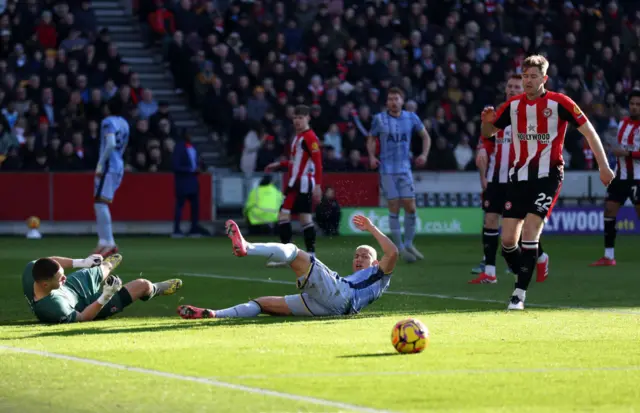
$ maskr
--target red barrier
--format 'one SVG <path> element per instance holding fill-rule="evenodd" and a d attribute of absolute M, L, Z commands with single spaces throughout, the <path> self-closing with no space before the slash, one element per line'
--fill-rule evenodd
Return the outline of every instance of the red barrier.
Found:
<path fill-rule="evenodd" d="M 378 207 L 380 194 L 379 175 L 376 173 L 330 173 L 323 176 L 323 188 L 330 186 L 335 189 L 336 197 L 339 204 L 344 207 Z"/>
<path fill-rule="evenodd" d="M 39 174 L 21 173 L 1 173 L 0 178 L 0 192 L 2 196 L 0 203 L 0 220 L 22 220 L 32 215 L 38 216 L 44 220 L 50 219 L 49 211 L 52 210 L 54 221 L 91 221 L 95 219 L 93 204 L 94 174 L 88 173 L 43 173 Z M 175 203 L 173 174 L 167 173 L 126 173 L 111 208 L 113 221 L 172 221 Z M 211 175 L 202 173 L 199 177 L 200 191 L 200 220 L 210 220 L 212 199 L 211 186 Z M 187 203 L 183 211 L 183 219 L 190 219 L 190 209 Z"/>

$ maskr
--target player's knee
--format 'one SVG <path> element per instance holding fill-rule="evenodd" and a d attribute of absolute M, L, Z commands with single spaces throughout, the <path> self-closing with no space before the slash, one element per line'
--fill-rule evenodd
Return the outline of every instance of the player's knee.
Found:
<path fill-rule="evenodd" d="M 127 289 L 134 300 L 143 297 L 150 296 L 153 291 L 153 284 L 149 280 L 143 279 L 137 279 L 127 284 Z"/>
<path fill-rule="evenodd" d="M 497 214 L 492 214 L 486 213 L 484 219 L 484 224 L 485 228 L 492 229 L 498 229 L 499 223 L 499 215 Z"/>
<path fill-rule="evenodd" d="M 605 202 L 604 215 L 606 217 L 615 217 L 617 214 L 618 208 L 617 204 L 615 204 L 607 202 L 606 204 Z M 640 209 L 637 208 L 637 209 L 640 213 Z"/>
<path fill-rule="evenodd" d="M 280 211 L 278 217 L 278 221 L 282 222 L 285 221 L 290 221 L 290 214 L 287 212 Z"/>
<path fill-rule="evenodd" d="M 513 247 L 517 245 L 519 240 L 518 239 L 514 234 L 505 233 L 503 232 L 502 237 L 501 235 L 503 249 L 504 248 L 508 249 Z"/>

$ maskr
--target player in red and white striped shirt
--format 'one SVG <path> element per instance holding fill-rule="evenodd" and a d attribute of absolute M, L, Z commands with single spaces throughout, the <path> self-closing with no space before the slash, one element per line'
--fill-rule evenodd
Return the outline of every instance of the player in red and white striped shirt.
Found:
<path fill-rule="evenodd" d="M 508 306 L 509 310 L 523 310 L 526 293 L 537 260 L 539 239 L 545 220 L 550 214 L 559 194 L 563 178 L 564 164 L 562 156 L 565 135 L 569 124 L 575 126 L 587 139 L 600 168 L 600 178 L 605 186 L 611 184 L 614 174 L 607 164 L 606 155 L 596 131 L 577 105 L 566 95 L 545 90 L 546 75 L 549 63 L 543 56 L 533 55 L 523 61 L 523 84 L 525 93 L 510 99 L 496 111 L 492 106 L 482 111 L 481 134 L 487 137 L 495 135 L 499 130 L 511 125 L 514 154 L 514 161 L 510 171 L 510 179 L 503 211 L 502 234 L 503 255 L 510 268 L 517 270 L 517 282 Z M 522 250 L 517 244 L 522 235 Z"/>
<path fill-rule="evenodd" d="M 616 266 L 614 251 L 616 232 L 616 217 L 620 207 L 629 199 L 633 202 L 638 216 L 640 217 L 640 90 L 635 90 L 630 93 L 629 100 L 629 117 L 623 118 L 618 127 L 617 139 L 612 152 L 617 157 L 616 174 L 611 184 L 607 189 L 607 194 L 605 202 L 604 221 L 604 233 L 605 253 L 604 257 L 591 264 L 591 266 Z"/>
<path fill-rule="evenodd" d="M 515 154 L 512 144 L 511 126 L 507 126 L 504 130 L 500 130 L 492 139 L 481 136 L 476 159 L 476 163 L 479 169 L 483 194 L 484 225 L 482 239 L 485 258 L 477 271 L 478 277 L 470 281 L 471 284 L 492 284 L 497 282 L 496 271 L 496 256 L 498 244 L 500 217 L 506 200 L 507 184 L 509 180 L 509 170 L 513 162 Z M 505 87 L 505 92 L 507 100 L 523 93 L 522 78 L 521 74 L 514 74 L 508 80 Z M 548 256 L 544 253 L 540 243 L 537 270 L 537 281 L 541 282 L 545 280 L 548 273 Z"/>
<path fill-rule="evenodd" d="M 309 127 L 310 115 L 310 108 L 304 105 L 297 105 L 294 112 L 294 126 L 296 135 L 291 144 L 290 161 L 275 162 L 267 166 L 266 171 L 270 171 L 282 167 L 288 167 L 288 179 L 284 192 L 285 197 L 279 215 L 279 222 L 278 227 L 281 243 L 286 244 L 290 243 L 292 239 L 291 213 L 298 214 L 300 223 L 302 227 L 307 252 L 314 256 L 315 252 L 316 233 L 312 213 L 313 201 L 319 201 L 322 193 L 321 187 L 322 181 L 322 160 L 319 141 L 316 135 Z M 271 267 L 287 266 L 289 263 L 268 262 L 267 265 Z"/>

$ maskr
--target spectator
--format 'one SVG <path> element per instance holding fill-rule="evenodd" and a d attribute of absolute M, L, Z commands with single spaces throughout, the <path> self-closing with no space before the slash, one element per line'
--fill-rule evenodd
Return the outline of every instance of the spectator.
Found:
<path fill-rule="evenodd" d="M 198 224 L 199 218 L 199 185 L 198 181 L 199 165 L 198 154 L 195 148 L 192 144 L 190 135 L 185 134 L 183 139 L 176 143 L 172 158 L 172 169 L 174 174 L 176 202 L 175 208 L 173 238 L 180 238 L 184 236 L 180 228 L 180 223 L 182 216 L 182 211 L 185 203 L 188 199 L 191 209 L 191 228 L 189 234 L 191 236 L 197 236 L 206 235 L 207 231 Z M 137 158 L 138 164 L 144 167 L 145 161 L 145 157 L 143 153 L 139 153 Z"/>
<path fill-rule="evenodd" d="M 335 192 L 333 188 L 327 186 L 321 202 L 316 208 L 316 222 L 322 231 L 324 235 L 333 236 L 339 235 L 339 228 L 341 217 L 341 209 L 335 197 Z"/>
<path fill-rule="evenodd" d="M 153 95 L 151 89 L 143 89 L 142 94 L 142 99 L 138 104 L 139 114 L 140 118 L 144 119 L 148 119 L 156 113 L 158 109 L 158 103 L 153 99 Z"/>

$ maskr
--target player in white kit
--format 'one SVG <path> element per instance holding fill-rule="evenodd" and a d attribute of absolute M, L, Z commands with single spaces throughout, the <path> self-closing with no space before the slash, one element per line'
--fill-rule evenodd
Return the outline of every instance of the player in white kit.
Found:
<path fill-rule="evenodd" d="M 95 252 L 105 257 L 113 254 L 118 251 L 113 235 L 110 209 L 109 204 L 113 201 L 115 194 L 123 179 L 125 163 L 123 158 L 129 138 L 129 123 L 121 116 L 108 116 L 101 123 L 100 157 L 95 172 L 94 207 L 96 217 L 97 231 L 99 239 Z"/>

